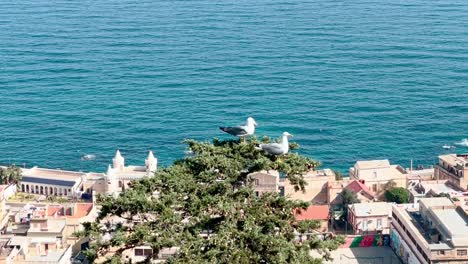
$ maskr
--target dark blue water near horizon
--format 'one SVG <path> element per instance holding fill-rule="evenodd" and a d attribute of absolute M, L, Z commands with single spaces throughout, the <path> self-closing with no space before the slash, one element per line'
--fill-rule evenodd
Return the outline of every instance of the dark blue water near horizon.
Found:
<path fill-rule="evenodd" d="M 148 149 L 152 149 L 164 166 L 183 156 L 185 148 L 180 142 L 185 138 L 207 140 L 213 137 L 227 138 L 216 127 L 241 123 L 251 114 L 260 123 L 256 134 L 277 137 L 284 131 L 290 132 L 301 146 L 300 152 L 322 161 L 324 166 L 344 170 L 357 160 L 387 158 L 406 167 L 412 158 L 415 164 L 433 165 L 438 154 L 450 152 L 441 147 L 468 138 L 468 1 L 383 0 L 249 1 L 86 1 L 0 0 L 0 162 L 79 170 L 104 171 L 118 147 L 130 163 L 142 165 Z M 98 155 L 95 161 L 79 161 L 82 154 Z M 457 147 L 456 152 L 468 152 L 468 148 Z"/>

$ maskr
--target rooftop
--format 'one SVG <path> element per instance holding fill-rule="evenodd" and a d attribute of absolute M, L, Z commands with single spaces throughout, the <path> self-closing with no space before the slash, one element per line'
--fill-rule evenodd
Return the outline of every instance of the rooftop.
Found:
<path fill-rule="evenodd" d="M 118 178 L 127 179 L 136 179 L 141 178 L 147 175 L 147 170 L 145 166 L 125 166 L 127 167 L 123 167 L 123 169 L 109 169 L 107 173 L 108 177 L 110 175 L 114 176 Z"/>
<path fill-rule="evenodd" d="M 349 206 L 350 210 L 354 211 L 356 217 L 378 216 L 391 215 L 391 211 L 392 205 L 391 203 L 383 202 L 376 202 L 374 203 L 358 203 L 350 205 Z"/>
<path fill-rule="evenodd" d="M 66 223 L 65 219 L 48 219 L 43 223 L 31 224 L 29 230 L 28 229 L 28 234 L 32 232 L 36 233 L 37 232 L 42 234 L 46 234 L 47 232 L 52 233 L 58 233 L 62 232 L 65 227 Z"/>
<path fill-rule="evenodd" d="M 25 260 L 24 259 L 24 263 L 59 263 L 65 255 L 65 254 L 68 249 L 68 248 L 64 249 L 59 249 L 56 251 L 50 251 L 45 255 L 27 256 Z M 18 263 L 23 263 L 23 261 L 19 261 Z"/>
<path fill-rule="evenodd" d="M 373 197 L 374 197 L 374 193 L 367 188 L 369 187 L 366 186 L 361 182 L 357 180 L 355 180 L 353 181 L 344 188 L 347 189 L 348 189 L 356 193 L 362 191 L 367 194 Z"/>
<path fill-rule="evenodd" d="M 85 175 L 86 174 L 81 172 L 67 171 L 56 169 L 50 169 L 34 167 L 33 168 L 27 169 L 22 169 L 22 172 L 23 176 L 42 178 L 53 179 L 62 180 L 75 181 Z"/>
<path fill-rule="evenodd" d="M 357 161 L 355 165 L 355 168 L 360 169 L 371 169 L 382 168 L 386 168 L 390 167 L 390 163 L 389 160 L 370 160 L 368 161 Z"/>
<path fill-rule="evenodd" d="M 295 218 L 297 221 L 306 220 L 327 220 L 329 217 L 329 206 L 327 205 L 311 205 L 306 209 L 304 210 L 300 209 L 296 209 L 293 211 Z"/>
<path fill-rule="evenodd" d="M 436 194 L 440 194 L 445 193 L 449 194 L 451 196 L 462 196 L 464 195 L 464 191 L 457 187 L 452 185 L 451 183 L 446 180 L 437 180 L 435 181 L 428 181 L 416 182 L 410 183 L 408 189 L 416 195 L 425 195 L 429 192 L 431 191 Z"/>
<path fill-rule="evenodd" d="M 440 157 L 438 158 L 453 166 L 459 164 L 465 165 L 468 161 L 468 154 L 447 154 L 445 155 L 438 156 Z"/>
<path fill-rule="evenodd" d="M 458 210 L 455 208 L 438 208 L 432 210 L 432 211 L 438 220 L 440 224 L 444 226 L 447 230 L 452 243 L 457 246 L 461 245 L 468 246 L 468 220 L 466 214 L 462 210 Z"/>
<path fill-rule="evenodd" d="M 425 206 L 426 208 L 444 206 L 453 206 L 453 204 L 451 200 L 445 197 L 433 197 L 431 198 L 423 198 L 419 199 L 419 202 Z"/>

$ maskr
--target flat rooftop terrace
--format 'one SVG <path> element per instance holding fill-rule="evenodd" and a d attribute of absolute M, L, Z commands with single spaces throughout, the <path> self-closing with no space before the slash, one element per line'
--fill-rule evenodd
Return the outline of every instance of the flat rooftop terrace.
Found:
<path fill-rule="evenodd" d="M 50 179 L 67 180 L 72 180 L 74 181 L 80 178 L 86 174 L 82 172 L 67 171 L 52 169 L 47 169 L 43 168 L 33 167 L 34 168 L 27 169 L 23 169 L 22 171 L 23 175 L 30 177 L 46 178 Z"/>
<path fill-rule="evenodd" d="M 468 162 L 468 154 L 446 154 L 448 155 L 443 155 L 439 156 L 439 158 L 447 163 L 452 165 L 452 166 L 460 163 L 464 163 Z"/>
<path fill-rule="evenodd" d="M 468 246 L 468 219 L 466 215 L 462 210 L 456 209 L 444 209 L 433 209 L 432 211 L 437 218 L 442 226 L 448 231 L 451 238 L 452 243 L 456 246 L 464 246 L 464 245 Z"/>

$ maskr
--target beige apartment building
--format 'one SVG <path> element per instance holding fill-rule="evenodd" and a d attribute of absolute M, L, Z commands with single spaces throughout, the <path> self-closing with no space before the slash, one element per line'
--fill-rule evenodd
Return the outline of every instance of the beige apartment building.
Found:
<path fill-rule="evenodd" d="M 249 177 L 252 181 L 256 196 L 260 196 L 264 193 L 269 192 L 278 193 L 279 191 L 279 173 L 276 171 L 260 171 L 262 172 L 257 172 L 249 174 Z"/>
<path fill-rule="evenodd" d="M 357 161 L 354 166 L 355 167 L 350 168 L 349 173 L 350 179 L 360 180 L 374 193 L 380 193 L 384 191 L 385 185 L 391 181 L 395 183 L 397 187 L 407 187 L 407 172 L 404 168 L 399 165 L 391 165 L 388 160 L 371 160 L 369 161 Z"/>
<path fill-rule="evenodd" d="M 418 264 L 429 263 L 447 263 L 454 264 L 468 263 L 468 217 L 466 213 L 462 208 L 455 205 L 447 198 L 443 197 L 436 198 L 421 198 L 416 206 L 412 207 L 398 205 L 394 205 L 392 209 L 392 214 L 391 245 L 396 254 L 402 259 L 404 263 Z"/>
<path fill-rule="evenodd" d="M 284 195 L 292 199 L 305 201 L 310 202 L 314 204 L 328 204 L 328 182 L 335 182 L 335 174 L 332 170 L 328 169 L 322 170 L 316 170 L 307 172 L 304 176 L 304 179 L 307 184 L 304 191 L 296 190 L 294 185 L 290 183 L 289 179 L 284 179 L 284 181 L 280 182 L 282 188 L 284 188 Z"/>
<path fill-rule="evenodd" d="M 439 156 L 439 161 L 435 168 L 435 178 L 439 180 L 446 179 L 454 185 L 459 187 L 465 191 L 468 191 L 468 154 L 449 154 Z"/>

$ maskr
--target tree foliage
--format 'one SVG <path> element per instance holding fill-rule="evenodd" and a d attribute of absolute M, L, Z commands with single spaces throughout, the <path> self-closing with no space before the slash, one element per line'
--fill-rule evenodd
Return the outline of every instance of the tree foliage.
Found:
<path fill-rule="evenodd" d="M 407 203 L 409 203 L 409 197 L 410 199 L 409 191 L 406 189 L 402 187 L 394 187 L 390 189 L 385 191 L 385 199 L 389 202 L 394 202 L 398 204 Z"/>
<path fill-rule="evenodd" d="M 356 193 L 350 190 L 345 188 L 340 194 L 342 201 L 343 210 L 343 214 L 341 215 L 341 219 L 347 219 L 348 209 L 348 205 L 356 203 L 360 203 L 360 201 L 358 198 Z"/>
<path fill-rule="evenodd" d="M 292 213 L 294 208 L 307 208 L 307 203 L 289 200 L 274 193 L 269 193 L 256 197 L 248 174 L 262 170 L 278 170 L 300 189 L 304 190 L 305 182 L 302 176 L 304 172 L 319 165 L 316 161 L 293 152 L 279 157 L 268 156 L 254 147 L 260 142 L 254 137 L 243 144 L 233 140 L 223 141 L 215 139 L 212 143 L 186 140 L 191 155 L 177 161 L 171 166 L 158 170 L 153 177 L 132 182 L 131 187 L 117 197 L 99 196 L 101 208 L 100 214 L 96 222 L 85 224 L 84 230 L 77 235 L 89 237 L 92 242 L 85 254 L 92 261 L 108 252 L 111 247 L 119 248 L 114 257 L 108 258 L 107 263 L 121 263 L 120 256 L 124 250 L 140 245 L 149 245 L 153 250 L 153 258 L 164 248 L 179 247 L 178 253 L 169 259 L 168 263 L 320 263 L 321 259 L 312 258 L 309 253 L 313 248 L 326 257 L 344 241 L 340 236 L 321 240 L 317 238 L 301 243 L 295 240 L 295 230 L 305 231 L 318 227 L 315 221 L 296 222 Z M 270 141 L 267 137 L 262 142 Z"/>
<path fill-rule="evenodd" d="M 0 168 L 0 184 L 8 184 L 6 185 L 13 184 L 17 184 L 22 178 L 22 172 L 20 168 L 14 165 L 5 168 L 1 167 Z"/>
<path fill-rule="evenodd" d="M 334 170 L 335 178 L 336 181 L 339 181 L 343 180 L 343 175 L 340 171 Z"/>

